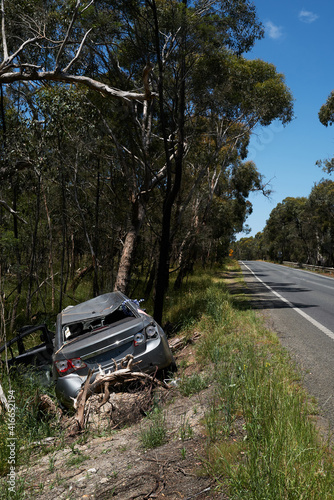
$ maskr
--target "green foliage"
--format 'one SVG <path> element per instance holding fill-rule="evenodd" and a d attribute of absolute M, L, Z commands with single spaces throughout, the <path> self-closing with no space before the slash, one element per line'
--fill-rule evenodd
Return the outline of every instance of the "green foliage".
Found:
<path fill-rule="evenodd" d="M 74 449 L 76 448 L 72 447 L 72 455 L 70 456 L 66 462 L 66 466 L 71 467 L 80 465 L 81 463 L 90 458 L 90 456 L 84 454 L 78 449 Z"/>
<path fill-rule="evenodd" d="M 334 92 L 331 92 L 325 104 L 321 106 L 319 113 L 319 119 L 321 123 L 327 127 L 329 125 L 331 126 L 334 120 Z"/>
<path fill-rule="evenodd" d="M 4 230 L 0 228 L 1 233 L 0 234 L 0 248 L 2 253 L 8 253 L 6 254 L 14 253 L 18 244 L 18 240 L 15 237 L 13 231 L 9 230 Z"/>
<path fill-rule="evenodd" d="M 257 234 L 255 238 L 244 238 L 234 245 L 237 256 L 242 259 L 268 258 L 275 261 L 279 260 L 296 262 L 303 264 L 323 265 L 329 267 L 333 266 L 334 262 L 333 244 L 334 226 L 334 214 L 333 210 L 334 200 L 334 183 L 330 180 L 323 180 L 314 186 L 308 197 L 294 198 L 290 197 L 285 199 L 272 210 L 262 233 Z"/>
<path fill-rule="evenodd" d="M 240 231 L 252 209 L 247 199 L 251 192 L 264 189 L 262 177 L 253 163 L 244 161 L 250 136 L 256 124 L 268 125 L 274 118 L 288 124 L 292 117 L 292 95 L 273 65 L 257 60 L 252 62 L 242 56 L 264 35 L 253 3 L 247 0 L 232 2 L 211 2 L 202 9 L 198 3 L 184 2 L 98 1 L 88 8 L 89 2 L 82 2 L 71 33 L 71 42 L 57 59 L 60 44 L 48 41 L 62 39 L 68 28 L 76 3 L 33 0 L 6 7 L 7 30 L 10 52 L 32 36 L 31 25 L 45 27 L 48 37 L 37 44 L 29 43 L 20 56 L 22 61 L 47 70 L 66 67 L 80 48 L 80 54 L 66 72 L 88 77 L 104 85 L 124 90 L 143 89 L 143 70 L 149 60 L 153 67 L 147 82 L 155 97 L 161 84 L 160 109 L 156 97 L 146 102 L 107 98 L 90 88 L 49 81 L 37 88 L 21 85 L 18 93 L 12 91 L 16 84 L 4 88 L 4 118 L 1 134 L 3 148 L 0 195 L 20 218 L 1 207 L 0 265 L 2 277 L 6 275 L 5 320 L 9 327 L 46 318 L 49 323 L 64 306 L 113 289 L 122 257 L 126 260 L 126 282 L 133 293 L 145 275 L 144 296 L 151 295 L 159 254 L 158 247 L 168 191 L 175 180 L 175 160 L 181 151 L 175 139 L 183 135 L 182 143 L 187 144 L 187 157 L 180 160 L 178 195 L 173 187 L 175 201 L 170 214 L 171 243 L 163 241 L 170 252 L 166 259 L 179 273 L 176 288 L 180 286 L 198 260 L 204 265 L 225 258 L 235 233 Z M 79 45 L 89 28 L 93 28 L 84 45 Z M 180 107 L 181 87 L 184 91 L 184 107 Z M 131 235 L 132 247 L 128 244 L 127 235 Z"/>
<path fill-rule="evenodd" d="M 179 391 L 183 396 L 187 397 L 200 392 L 208 386 L 208 382 L 207 377 L 197 373 L 190 376 L 184 377 L 183 376 L 178 386 Z"/>
<path fill-rule="evenodd" d="M 33 374 L 28 373 L 24 376 L 12 372 L 10 380 L 4 370 L 1 375 L 1 383 L 5 393 L 8 394 L 9 387 L 13 392 L 15 404 L 15 411 L 10 412 L 15 421 L 13 429 L 15 440 L 15 466 L 17 467 L 27 462 L 33 449 L 32 443 L 43 440 L 45 438 L 51 436 L 59 435 L 59 424 L 56 416 L 51 417 L 40 409 L 39 400 L 39 395 L 45 394 L 46 388 L 41 385 L 39 378 L 33 376 Z M 9 436 L 9 425 L 6 416 L 0 420 L 0 476 L 6 475 L 9 471 L 8 454 L 9 450 L 7 445 Z M 51 395 L 56 402 L 55 396 L 50 387 Z"/>
<path fill-rule="evenodd" d="M 191 439 L 193 436 L 193 430 L 188 420 L 184 414 L 181 418 L 180 431 L 180 435 L 181 441 L 186 441 L 187 439 Z"/>
<path fill-rule="evenodd" d="M 141 444 L 144 449 L 149 449 L 158 447 L 165 443 L 167 439 L 167 424 L 163 410 L 159 407 L 155 407 L 150 414 L 146 417 L 144 425 L 140 432 L 140 438 Z"/>

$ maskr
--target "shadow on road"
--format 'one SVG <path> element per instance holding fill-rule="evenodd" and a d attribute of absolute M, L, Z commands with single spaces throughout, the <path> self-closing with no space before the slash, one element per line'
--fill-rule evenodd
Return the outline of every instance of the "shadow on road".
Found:
<path fill-rule="evenodd" d="M 240 278 L 240 273 L 242 274 L 245 281 L 244 283 L 229 283 L 229 289 L 232 296 L 238 295 L 238 300 L 235 300 L 235 307 L 241 310 L 252 309 L 262 310 L 267 309 L 282 308 L 290 308 L 289 304 L 283 301 L 267 289 L 265 285 L 256 280 L 252 274 L 246 271 L 242 272 L 231 273 L 229 279 L 235 278 Z M 294 293 L 309 292 L 310 290 L 306 288 L 297 287 L 295 284 L 287 283 L 268 283 L 269 286 L 278 293 L 284 295 L 285 292 Z M 295 301 L 293 305 L 298 308 L 303 309 L 318 307 L 315 305 L 306 305 Z"/>

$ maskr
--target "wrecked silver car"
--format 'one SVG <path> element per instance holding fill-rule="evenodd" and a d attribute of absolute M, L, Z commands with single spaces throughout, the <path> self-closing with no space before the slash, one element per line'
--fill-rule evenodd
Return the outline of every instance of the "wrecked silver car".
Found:
<path fill-rule="evenodd" d="M 175 361 L 172 354 L 165 334 L 161 327 L 145 311 L 141 309 L 138 302 L 131 300 L 120 292 L 112 292 L 97 297 L 75 306 L 69 306 L 60 313 L 57 318 L 53 359 L 53 376 L 55 383 L 57 397 L 65 406 L 70 407 L 73 403 L 86 379 L 89 369 L 94 370 L 93 378 L 100 368 L 106 372 L 113 371 L 118 362 L 128 355 L 133 356 L 134 363 L 138 363 L 135 369 L 148 373 L 164 369 L 172 371 L 175 369 Z"/>

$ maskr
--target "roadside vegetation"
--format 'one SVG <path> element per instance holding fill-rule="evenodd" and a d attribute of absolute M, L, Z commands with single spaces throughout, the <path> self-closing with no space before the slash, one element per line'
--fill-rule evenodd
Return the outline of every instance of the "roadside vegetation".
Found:
<path fill-rule="evenodd" d="M 230 261 L 222 268 L 213 268 L 209 271 L 197 269 L 184 285 L 182 291 L 172 291 L 168 294 L 165 319 L 169 325 L 174 325 L 185 344 L 192 338 L 195 332 L 200 334 L 194 347 L 196 354 L 196 372 L 189 376 L 183 375 L 183 366 L 178 370 L 179 390 L 183 396 L 189 396 L 211 385 L 213 389 L 212 398 L 203 421 L 206 437 L 205 457 L 201 457 L 205 467 L 199 474 L 208 474 L 215 478 L 217 486 L 231 498 L 254 499 L 302 499 L 332 499 L 334 489 L 334 457 L 329 445 L 321 439 L 315 424 L 316 406 L 301 386 L 301 378 L 276 336 L 265 328 L 261 319 L 252 309 L 243 292 L 242 277 L 237 263 Z M 21 380 L 11 376 L 11 388 L 15 390 L 17 408 L 15 425 L 18 466 L 28 463 L 30 454 L 36 451 L 36 442 L 48 436 L 57 436 L 54 446 L 48 448 L 51 467 L 53 452 L 64 445 L 64 438 L 55 418 L 51 419 L 38 408 L 36 395 L 43 390 L 33 379 Z M 144 449 L 159 446 L 168 440 L 167 425 L 162 407 L 158 404 L 146 418 L 148 425 L 142 433 L 141 440 Z M 0 469 L 2 477 L 8 473 L 8 451 L 6 444 L 8 429 L 6 418 L 0 417 Z M 179 439 L 191 438 L 191 426 L 184 420 L 179 433 Z M 9 379 L 3 371 L 0 378 L 6 393 L 9 389 Z M 25 498 L 24 484 L 18 480 L 19 498 Z M 6 498 L 7 491 L 4 477 L 0 497 Z M 93 438 L 88 429 L 83 440 Z M 46 446 L 40 445 L 40 454 L 46 453 Z M 75 456 L 75 461 L 83 458 Z"/>
<path fill-rule="evenodd" d="M 215 395 L 205 417 L 207 440 L 206 470 L 216 478 L 218 486 L 226 491 L 231 498 L 254 499 L 275 499 L 279 498 L 300 499 L 332 499 L 334 488 L 334 456 L 327 442 L 322 441 L 315 424 L 316 406 L 302 386 L 301 376 L 293 365 L 287 353 L 281 346 L 276 335 L 266 329 L 261 319 L 251 308 L 242 291 L 240 271 L 236 263 L 230 263 L 224 271 L 237 273 L 240 284 L 232 294 L 224 278 L 223 272 L 199 273 L 187 282 L 188 292 L 172 299 L 174 305 L 169 308 L 170 318 L 182 316 L 182 311 L 191 310 L 194 317 L 188 316 L 184 324 L 184 331 L 196 330 L 202 332 L 197 347 L 197 360 L 203 367 L 210 366 L 208 371 L 215 386 Z M 200 319 L 197 313 L 196 303 L 202 305 Z"/>

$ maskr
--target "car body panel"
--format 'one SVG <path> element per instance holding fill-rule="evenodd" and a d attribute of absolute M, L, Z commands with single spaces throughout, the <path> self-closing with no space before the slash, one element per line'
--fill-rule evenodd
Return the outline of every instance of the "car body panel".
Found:
<path fill-rule="evenodd" d="M 6 362 L 6 352 L 7 354 L 7 362 L 10 369 L 15 369 L 20 373 L 26 372 L 28 368 L 34 371 L 44 385 L 48 384 L 51 380 L 52 364 L 53 344 L 54 334 L 50 332 L 45 324 L 34 326 L 26 326 L 20 329 L 18 335 L 0 347 L 0 358 L 2 362 Z"/>
<path fill-rule="evenodd" d="M 100 296 L 73 307 L 67 308 L 58 315 L 56 327 L 53 377 L 56 384 L 56 393 L 59 400 L 66 406 L 71 406 L 87 376 L 89 369 L 93 371 L 92 382 L 100 368 L 106 372 L 114 370 L 117 362 L 119 368 L 119 362 L 127 355 L 133 356 L 136 369 L 148 373 L 174 366 L 175 362 L 165 334 L 161 327 L 144 311 L 140 309 L 139 304 L 131 300 L 120 292 L 112 292 Z M 73 371 L 69 370 L 60 374 L 55 365 L 65 366 L 67 360 L 79 360 L 85 365 Z M 148 327 L 154 333 L 152 337 L 148 336 L 147 331 Z"/>

